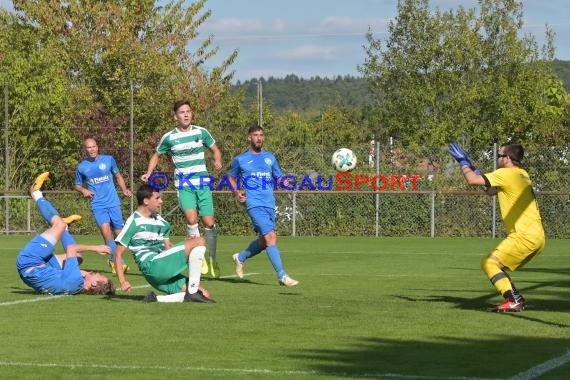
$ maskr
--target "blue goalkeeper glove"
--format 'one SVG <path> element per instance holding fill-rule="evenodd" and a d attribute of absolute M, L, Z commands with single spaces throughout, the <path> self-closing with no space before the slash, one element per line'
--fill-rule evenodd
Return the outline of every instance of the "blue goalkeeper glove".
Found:
<path fill-rule="evenodd" d="M 476 170 L 474 166 L 470 160 L 468 154 L 456 143 L 451 143 L 447 152 L 448 153 L 459 163 L 460 167 L 467 166 L 471 168 L 472 170 Z"/>

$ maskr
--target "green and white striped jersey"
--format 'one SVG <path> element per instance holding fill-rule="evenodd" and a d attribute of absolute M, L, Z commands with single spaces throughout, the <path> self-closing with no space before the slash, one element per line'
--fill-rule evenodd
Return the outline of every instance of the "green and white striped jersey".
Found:
<path fill-rule="evenodd" d="M 158 214 L 153 217 L 148 218 L 144 216 L 136 210 L 126 221 L 124 227 L 121 232 L 117 237 L 115 241 L 129 249 L 133 255 L 135 261 L 140 268 L 142 262 L 150 259 L 164 250 L 164 241 L 169 239 L 170 235 L 171 227 L 170 223 L 168 222 Z"/>
<path fill-rule="evenodd" d="M 197 187 L 211 182 L 207 170 L 205 156 L 205 150 L 215 144 L 215 141 L 211 134 L 204 128 L 192 124 L 190 131 L 182 132 L 177 128 L 163 135 L 156 150 L 160 155 L 170 153 L 175 166 L 174 177 L 175 175 L 174 183 L 176 188 L 179 189 L 180 178 L 184 177 L 183 185 L 189 186 L 186 181 Z M 192 177 L 188 178 L 189 174 Z"/>

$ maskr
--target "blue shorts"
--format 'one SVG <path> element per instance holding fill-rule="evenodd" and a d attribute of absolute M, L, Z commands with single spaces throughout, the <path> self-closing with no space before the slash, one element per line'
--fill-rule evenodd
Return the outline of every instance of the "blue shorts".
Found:
<path fill-rule="evenodd" d="M 36 266 L 50 262 L 52 257 L 55 258 L 53 254 L 54 250 L 54 245 L 50 242 L 40 235 L 36 235 L 20 252 L 17 258 L 17 267 L 18 271 L 31 267 Z M 59 265 L 56 258 L 57 268 Z"/>
<path fill-rule="evenodd" d="M 266 207 L 252 207 L 254 208 L 248 209 L 248 213 L 253 224 L 255 231 L 259 234 L 263 236 L 275 230 L 276 229 L 275 216 L 275 209 Z"/>
<path fill-rule="evenodd" d="M 17 258 L 17 268 L 20 276 L 24 283 L 33 289 L 38 292 L 52 294 L 75 294 L 81 292 L 84 282 L 79 266 L 78 260 L 75 257 L 66 259 L 64 268 L 61 267 L 56 257 L 53 253 L 54 247 L 51 243 L 40 235 L 37 235 L 21 250 Z"/>
<path fill-rule="evenodd" d="M 109 224 L 113 230 L 121 230 L 124 226 L 124 222 L 120 205 L 115 207 L 101 208 L 91 210 L 97 225 L 100 227 L 104 224 Z"/>

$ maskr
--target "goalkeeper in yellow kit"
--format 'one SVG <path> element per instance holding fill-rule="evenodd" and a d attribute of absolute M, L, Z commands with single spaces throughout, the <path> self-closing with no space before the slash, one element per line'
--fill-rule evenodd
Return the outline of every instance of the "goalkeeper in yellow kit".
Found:
<path fill-rule="evenodd" d="M 502 218 L 508 233 L 507 237 L 487 256 L 482 259 L 481 266 L 495 288 L 503 295 L 505 302 L 491 310 L 498 312 L 518 312 L 524 310 L 525 300 L 514 285 L 506 271 L 507 269 L 513 271 L 523 266 L 535 256 L 541 253 L 545 246 L 545 235 L 536 199 L 528 173 L 520 166 L 524 156 L 524 150 L 521 145 L 514 143 L 507 143 L 500 146 L 497 155 L 497 169 L 491 173 L 481 174 L 479 170 L 475 169 L 468 156 L 459 145 L 452 143 L 447 152 L 458 161 L 466 181 L 470 185 L 478 185 L 485 186 L 488 195 L 497 195 Z"/>

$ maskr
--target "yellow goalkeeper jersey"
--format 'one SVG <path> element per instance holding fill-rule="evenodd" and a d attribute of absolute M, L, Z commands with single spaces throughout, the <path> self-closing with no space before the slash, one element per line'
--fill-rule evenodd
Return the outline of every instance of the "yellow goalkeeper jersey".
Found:
<path fill-rule="evenodd" d="M 514 232 L 526 235 L 539 235 L 544 234 L 540 213 L 536 199 L 528 173 L 523 169 L 519 167 L 512 167 L 508 168 L 500 168 L 490 173 L 485 174 L 485 176 L 492 187 L 496 189 L 502 218 L 509 234 Z"/>

